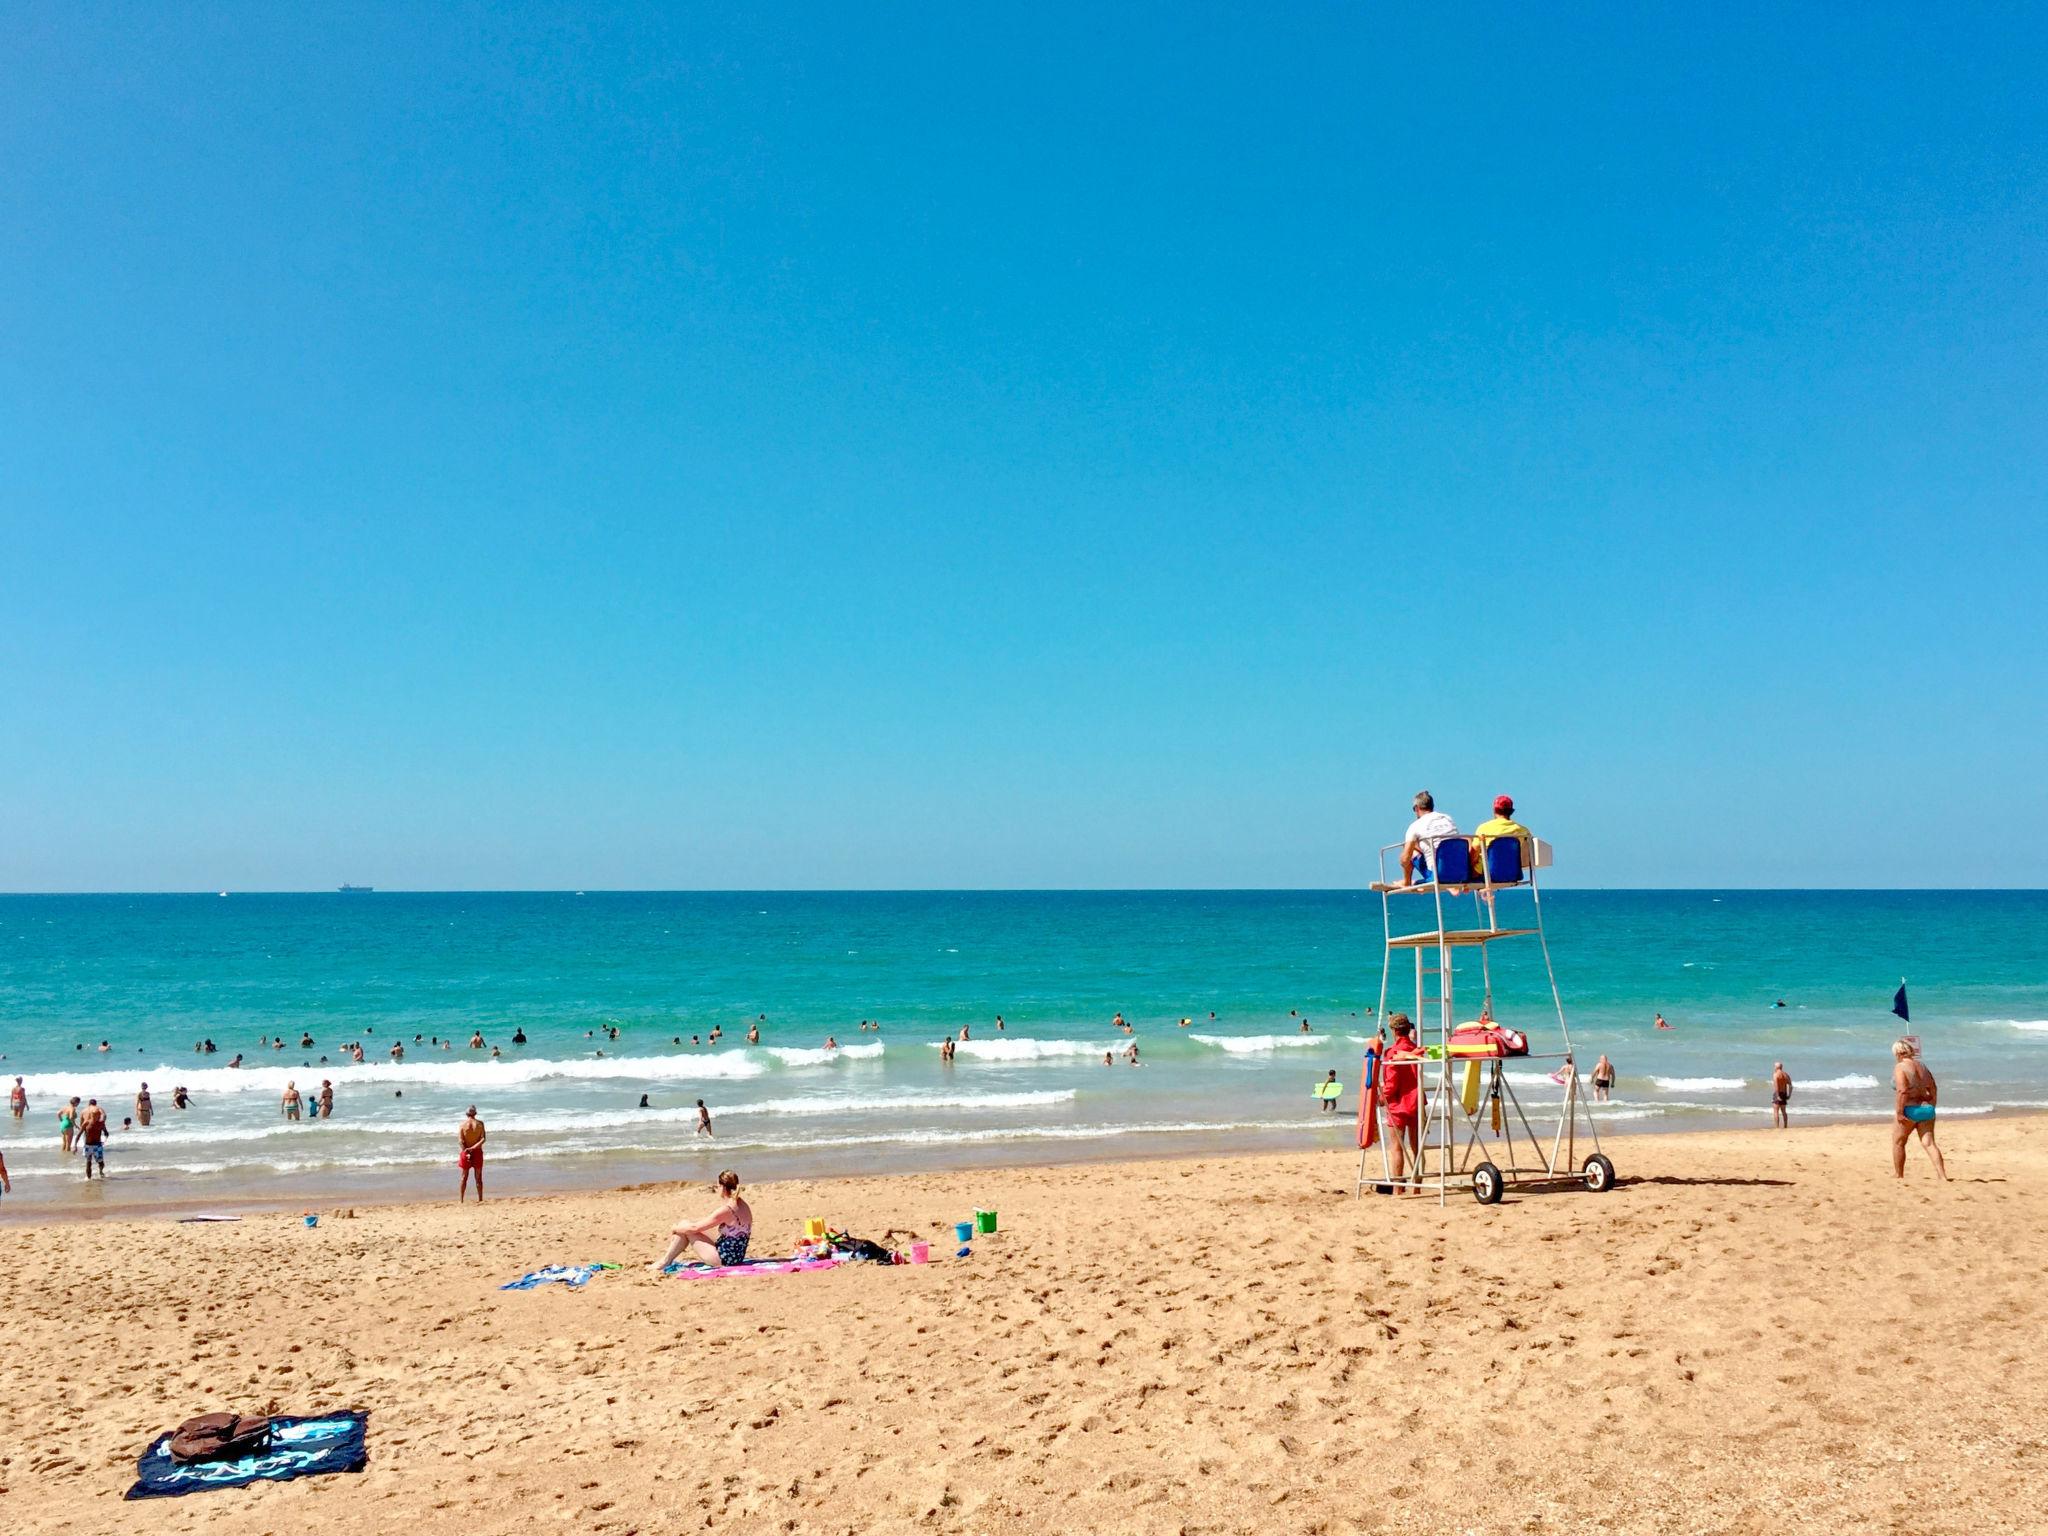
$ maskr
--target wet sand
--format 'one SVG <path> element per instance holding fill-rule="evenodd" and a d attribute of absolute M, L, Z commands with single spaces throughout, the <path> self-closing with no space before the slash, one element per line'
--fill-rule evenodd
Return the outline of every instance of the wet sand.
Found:
<path fill-rule="evenodd" d="M 1943 1126 L 1956 1184 L 1938 1187 L 1916 1152 L 1903 1187 L 1891 1179 L 1882 1126 L 1610 1138 L 1622 1185 L 1610 1193 L 1511 1194 L 1501 1207 L 1352 1197 L 1356 1153 L 1267 1153 L 754 1185 L 758 1252 L 786 1249 L 809 1214 L 879 1237 L 892 1226 L 934 1239 L 977 1204 L 1000 1208 L 1004 1230 L 963 1262 L 718 1281 L 657 1280 L 631 1270 L 570 1290 L 500 1293 L 497 1284 L 550 1261 L 644 1260 L 675 1217 L 709 1207 L 706 1191 L 675 1186 L 494 1201 L 329 1209 L 316 1231 L 274 1213 L 209 1227 L 146 1219 L 22 1224 L 20 1207 L 0 1212 L 0 1316 L 6 1319 L 8 1390 L 0 1395 L 0 1512 L 10 1530 L 41 1532 L 112 1522 L 204 1531 L 1140 1531 L 1741 1531 L 1812 1526 L 1922 1532 L 2038 1529 L 2048 1365 L 2039 1352 L 2048 1243 L 2048 1119 L 1995 1116 Z M 122 1506 L 135 1456 L 155 1433 L 201 1410 L 369 1408 L 372 1458 L 365 1473 Z"/>

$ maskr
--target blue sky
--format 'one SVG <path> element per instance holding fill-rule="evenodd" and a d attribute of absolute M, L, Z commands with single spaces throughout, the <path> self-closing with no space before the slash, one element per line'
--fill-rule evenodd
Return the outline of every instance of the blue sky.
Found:
<path fill-rule="evenodd" d="M 276 7 L 18 7 L 0 91 L 0 889 L 1212 885 L 1356 885 L 1422 785 L 1468 824 L 1504 788 L 1560 850 L 1559 881 L 1595 885 L 2048 885 L 2048 848 L 2029 838 L 2048 761 L 2043 505 L 2048 482 L 2048 25 L 2029 8 L 1644 8 L 654 6 L 615 20 L 575 7 Z"/>

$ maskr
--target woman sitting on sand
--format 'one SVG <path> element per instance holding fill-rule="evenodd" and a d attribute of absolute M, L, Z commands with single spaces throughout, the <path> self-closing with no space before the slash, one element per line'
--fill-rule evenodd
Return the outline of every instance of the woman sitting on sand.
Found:
<path fill-rule="evenodd" d="M 699 1261 L 720 1266 L 738 1265 L 745 1260 L 752 1229 L 752 1209 L 738 1193 L 740 1179 L 734 1171 L 726 1170 L 719 1174 L 716 1186 L 721 1196 L 721 1205 L 712 1215 L 696 1225 L 678 1225 L 672 1233 L 674 1239 L 665 1256 L 650 1268 L 658 1273 L 677 1260 L 687 1247 Z"/>

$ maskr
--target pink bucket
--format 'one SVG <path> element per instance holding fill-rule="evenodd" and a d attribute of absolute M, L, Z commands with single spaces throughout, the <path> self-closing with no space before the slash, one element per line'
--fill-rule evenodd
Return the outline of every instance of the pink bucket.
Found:
<path fill-rule="evenodd" d="M 910 1249 L 910 1259 L 913 1264 L 928 1264 L 930 1250 L 928 1242 L 914 1242 Z"/>

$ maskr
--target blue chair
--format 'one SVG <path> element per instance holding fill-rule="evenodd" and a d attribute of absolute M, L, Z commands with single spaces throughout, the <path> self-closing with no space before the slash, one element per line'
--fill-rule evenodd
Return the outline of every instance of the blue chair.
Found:
<path fill-rule="evenodd" d="M 1510 836 L 1492 838 L 1486 845 L 1484 852 L 1487 879 L 1494 885 L 1508 885 L 1519 883 L 1524 873 L 1520 838 Z"/>
<path fill-rule="evenodd" d="M 1468 884 L 1476 881 L 1473 865 L 1471 843 L 1463 837 L 1445 837 L 1437 842 L 1434 852 L 1434 862 L 1437 880 L 1444 884 Z"/>

